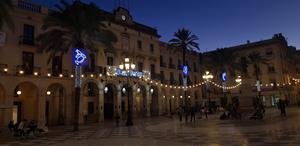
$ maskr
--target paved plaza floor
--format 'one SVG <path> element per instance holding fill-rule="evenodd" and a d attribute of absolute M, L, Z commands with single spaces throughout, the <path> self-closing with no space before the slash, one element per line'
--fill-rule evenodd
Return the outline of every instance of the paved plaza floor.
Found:
<path fill-rule="evenodd" d="M 47 145 L 52 146 L 105 146 L 146 146 L 283 146 L 300 146 L 300 108 L 287 108 L 288 118 L 281 118 L 277 109 L 267 109 L 265 120 L 249 120 L 245 119 L 241 120 L 228 120 L 222 121 L 218 119 L 218 114 L 210 115 L 208 119 L 196 119 L 196 123 L 186 122 L 180 123 L 176 115 L 172 118 L 168 117 L 159 117 L 144 119 L 134 120 L 134 126 L 130 127 L 121 126 L 116 127 L 113 122 L 107 122 L 99 124 L 82 125 L 79 132 L 72 132 L 71 127 L 50 127 L 50 132 L 42 136 L 33 138 L 20 139 L 9 136 L 3 132 L 0 135 L 0 146 L 7 146 Z"/>

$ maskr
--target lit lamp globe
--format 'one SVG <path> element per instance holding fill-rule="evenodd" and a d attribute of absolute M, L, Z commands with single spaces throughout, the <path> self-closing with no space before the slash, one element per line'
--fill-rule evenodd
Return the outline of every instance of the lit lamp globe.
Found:
<path fill-rule="evenodd" d="M 122 88 L 122 92 L 125 93 L 126 93 L 126 88 Z"/>
<path fill-rule="evenodd" d="M 105 87 L 104 90 L 105 93 L 109 92 L 108 91 L 108 87 Z"/>
<path fill-rule="evenodd" d="M 47 91 L 46 93 L 47 95 L 51 95 L 51 91 Z"/>
<path fill-rule="evenodd" d="M 21 91 L 17 91 L 17 95 L 21 95 L 23 93 Z"/>

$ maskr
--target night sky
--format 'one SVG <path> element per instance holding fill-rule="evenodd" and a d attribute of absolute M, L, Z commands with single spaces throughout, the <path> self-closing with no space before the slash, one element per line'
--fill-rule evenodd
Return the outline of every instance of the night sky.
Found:
<path fill-rule="evenodd" d="M 161 37 L 162 35 L 161 41 L 167 41 L 172 38 L 173 33 L 179 28 L 186 27 L 199 36 L 199 42 L 201 51 L 213 50 L 217 48 L 228 47 L 238 45 L 244 43 L 248 40 L 252 42 L 271 38 L 276 33 L 282 33 L 287 37 L 289 44 L 300 48 L 300 0 L 130 0 L 129 9 L 135 21 L 157 28 Z M 95 2 L 100 8 L 111 12 L 115 7 L 114 0 L 80 0 L 86 2 Z M 60 0 L 31 0 L 34 2 L 52 7 Z M 128 8 L 126 1 L 126 8 Z"/>

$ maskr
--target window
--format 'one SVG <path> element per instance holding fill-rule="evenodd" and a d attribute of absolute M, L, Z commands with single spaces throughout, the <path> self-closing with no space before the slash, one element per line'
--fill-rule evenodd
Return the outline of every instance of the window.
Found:
<path fill-rule="evenodd" d="M 138 62 L 138 71 L 142 72 L 143 70 L 143 63 L 142 62 Z"/>
<path fill-rule="evenodd" d="M 272 55 L 273 53 L 271 49 L 272 48 L 269 48 L 267 49 L 265 54 L 268 55 Z"/>
<path fill-rule="evenodd" d="M 170 72 L 170 82 L 171 84 L 175 84 L 175 81 L 173 72 Z"/>
<path fill-rule="evenodd" d="M 31 52 L 23 52 L 23 69 L 25 74 L 32 74 L 34 69 L 34 54 Z"/>
<path fill-rule="evenodd" d="M 275 67 L 273 66 L 268 66 L 268 72 L 271 73 L 275 73 Z"/>
<path fill-rule="evenodd" d="M 172 59 L 173 58 L 169 58 L 169 68 L 174 68 L 174 67 Z"/>
<path fill-rule="evenodd" d="M 93 53 L 92 52 L 89 56 L 89 70 L 90 72 L 94 72 L 95 70 L 96 63 L 95 58 L 95 54 Z"/>
<path fill-rule="evenodd" d="M 152 44 L 150 44 L 150 52 L 152 52 L 153 54 L 154 50 L 154 45 Z"/>
<path fill-rule="evenodd" d="M 181 60 L 178 60 L 178 70 L 182 70 L 181 69 L 182 63 L 181 65 Z"/>
<path fill-rule="evenodd" d="M 126 50 L 127 52 L 129 49 L 129 39 L 127 35 L 123 35 L 122 38 L 122 49 Z"/>
<path fill-rule="evenodd" d="M 52 75 L 55 76 L 60 76 L 58 75 L 62 73 L 62 57 L 60 56 L 55 56 L 52 60 Z"/>
<path fill-rule="evenodd" d="M 24 24 L 23 33 L 23 44 L 32 45 L 34 45 L 34 26 L 26 24 Z"/>
<path fill-rule="evenodd" d="M 161 81 L 163 84 L 165 77 L 164 76 L 164 72 L 162 71 L 160 71 Z"/>
<path fill-rule="evenodd" d="M 107 65 L 112 66 L 113 66 L 114 62 L 114 61 L 113 57 L 107 57 Z"/>
<path fill-rule="evenodd" d="M 156 74 L 155 73 L 155 64 L 151 64 L 150 67 L 151 76 L 152 75 Z"/>
<path fill-rule="evenodd" d="M 142 49 L 142 41 L 139 40 L 137 41 L 138 49 Z"/>
<path fill-rule="evenodd" d="M 184 85 L 183 84 L 182 74 L 180 73 L 178 74 L 179 80 L 180 85 Z"/>

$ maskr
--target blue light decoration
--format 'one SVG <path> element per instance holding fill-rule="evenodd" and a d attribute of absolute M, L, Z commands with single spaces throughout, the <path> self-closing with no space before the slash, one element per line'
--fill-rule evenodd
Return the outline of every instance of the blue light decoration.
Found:
<path fill-rule="evenodd" d="M 225 82 L 227 81 L 227 76 L 226 72 L 223 72 L 221 76 L 222 77 L 222 81 Z"/>
<path fill-rule="evenodd" d="M 188 76 L 189 73 L 188 66 L 184 65 L 182 68 L 182 72 L 184 76 Z"/>
<path fill-rule="evenodd" d="M 88 60 L 87 58 L 88 54 L 87 50 L 80 48 L 73 48 L 72 53 L 72 61 L 74 65 L 79 66 L 84 66 L 88 65 Z"/>

